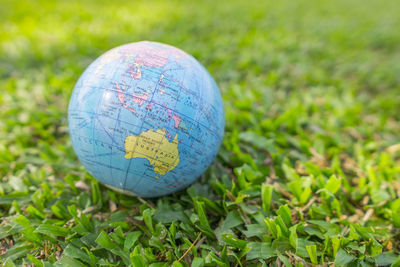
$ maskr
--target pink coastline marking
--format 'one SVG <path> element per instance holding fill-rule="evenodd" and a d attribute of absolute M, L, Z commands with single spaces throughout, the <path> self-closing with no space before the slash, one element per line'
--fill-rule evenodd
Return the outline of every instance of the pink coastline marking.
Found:
<path fill-rule="evenodd" d="M 147 92 L 143 95 L 138 95 L 133 93 L 132 95 L 133 97 L 133 102 L 137 103 L 140 106 L 142 106 L 144 102 L 148 100 L 148 94 Z"/>
<path fill-rule="evenodd" d="M 177 115 L 172 113 L 172 112 L 169 108 L 168 110 L 168 114 L 174 121 L 174 127 L 177 128 L 178 128 L 180 123 L 182 119 Z"/>
<path fill-rule="evenodd" d="M 123 106 L 125 108 L 132 112 L 137 114 L 136 110 L 126 105 L 125 102 L 126 98 L 124 94 L 122 89 L 120 87 L 118 83 L 119 82 L 115 82 L 118 92 L 118 98 L 121 103 Z"/>
<path fill-rule="evenodd" d="M 118 97 L 119 101 L 123 104 L 125 103 L 125 96 L 123 92 L 118 83 L 119 82 L 115 82 L 118 92 Z"/>
<path fill-rule="evenodd" d="M 181 118 L 177 115 L 175 115 L 171 118 L 173 118 L 175 123 L 174 126 L 176 128 L 178 128 L 179 124 L 180 124 Z"/>

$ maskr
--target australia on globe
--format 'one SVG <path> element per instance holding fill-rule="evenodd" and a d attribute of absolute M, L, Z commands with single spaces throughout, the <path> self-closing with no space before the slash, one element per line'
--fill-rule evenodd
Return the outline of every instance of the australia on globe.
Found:
<path fill-rule="evenodd" d="M 92 176 L 104 184 L 119 191 L 144 197 L 156 197 L 172 193 L 183 189 L 203 174 L 215 158 L 223 138 L 225 120 L 222 99 L 218 88 L 214 80 L 204 67 L 193 57 L 179 49 L 168 45 L 154 42 L 143 41 L 117 47 L 100 56 L 87 68 L 76 83 L 69 103 L 68 114 L 69 131 L 73 147 L 80 161 Z"/>

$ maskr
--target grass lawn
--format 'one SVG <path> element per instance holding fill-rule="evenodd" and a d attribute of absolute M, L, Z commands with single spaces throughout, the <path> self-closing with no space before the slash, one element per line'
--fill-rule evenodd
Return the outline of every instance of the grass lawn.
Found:
<path fill-rule="evenodd" d="M 7 266 L 244 266 L 310 266 L 317 265 L 356 266 L 400 266 L 400 19 L 400 5 L 396 0 L 350 1 L 158 1 L 27 1 L 2 0 L 0 11 L 0 190 L 0 262 Z M 222 92 L 226 115 L 226 130 L 223 144 L 215 162 L 196 183 L 179 193 L 158 199 L 143 199 L 126 196 L 107 189 L 92 178 L 84 169 L 73 152 L 67 129 L 67 104 L 74 85 L 81 73 L 95 58 L 115 46 L 141 40 L 159 41 L 179 47 L 196 57 L 213 75 Z"/>

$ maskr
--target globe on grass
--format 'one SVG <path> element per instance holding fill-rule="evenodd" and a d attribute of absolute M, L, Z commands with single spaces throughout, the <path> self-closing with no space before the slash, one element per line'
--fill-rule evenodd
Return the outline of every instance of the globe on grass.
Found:
<path fill-rule="evenodd" d="M 222 99 L 216 83 L 204 67 L 194 58 L 181 50 L 171 46 L 154 42 L 143 41 L 124 45 L 108 51 L 93 62 L 82 74 L 75 86 L 69 103 L 68 114 L 69 131 L 73 147 L 79 159 L 90 174 L 104 184 L 118 191 L 145 197 L 156 197 L 172 193 L 183 189 L 199 177 L 205 171 L 215 158 L 223 137 L 225 120 Z"/>

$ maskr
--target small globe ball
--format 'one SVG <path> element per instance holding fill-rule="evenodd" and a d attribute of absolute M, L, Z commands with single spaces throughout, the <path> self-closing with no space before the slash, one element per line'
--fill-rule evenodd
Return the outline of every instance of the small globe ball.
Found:
<path fill-rule="evenodd" d="M 218 87 L 209 73 L 196 59 L 179 49 L 165 44 L 144 41 L 124 45 L 108 51 L 93 62 L 82 74 L 75 86 L 69 103 L 68 114 L 69 131 L 73 147 L 79 159 L 89 173 L 102 183 L 119 191 L 145 197 L 157 197 L 181 190 L 198 178 L 209 166 L 215 158 L 223 137 L 225 120 L 222 100 Z"/>

